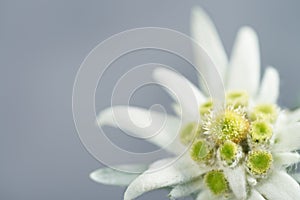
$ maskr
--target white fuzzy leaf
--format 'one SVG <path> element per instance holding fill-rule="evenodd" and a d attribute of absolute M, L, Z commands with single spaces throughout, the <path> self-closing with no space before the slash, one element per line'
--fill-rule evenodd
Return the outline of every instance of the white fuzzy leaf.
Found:
<path fill-rule="evenodd" d="M 178 73 L 175 72 L 175 71 L 164 68 L 156 68 L 153 73 L 153 77 L 156 81 L 162 85 L 167 92 L 172 94 L 171 97 L 176 98 L 173 100 L 178 101 L 178 103 L 182 108 L 182 114 L 183 118 L 195 121 L 199 119 L 199 114 L 198 109 L 200 105 L 200 104 L 205 102 L 205 98 L 203 95 L 196 86 L 195 86 L 187 79 L 183 76 Z"/>
<path fill-rule="evenodd" d="M 197 179 L 180 185 L 176 185 L 171 191 L 169 194 L 169 196 L 171 199 L 175 199 L 183 197 L 188 196 L 200 190 L 203 185 L 203 180 L 201 179 Z"/>
<path fill-rule="evenodd" d="M 276 103 L 277 100 L 279 95 L 279 84 L 280 80 L 279 75 L 276 69 L 270 67 L 266 69 L 261 85 L 259 93 L 257 98 L 257 102 L 264 103 Z"/>
<path fill-rule="evenodd" d="M 229 185 L 230 187 L 237 199 L 245 199 L 247 195 L 246 190 L 246 180 L 245 171 L 243 167 L 242 166 L 238 166 L 238 167 L 232 169 L 230 168 L 225 168 L 223 169 L 226 177 L 229 183 Z"/>
<path fill-rule="evenodd" d="M 147 138 L 147 140 L 161 147 L 165 147 L 170 152 L 177 154 L 183 152 L 185 148 L 180 142 L 177 135 L 180 130 L 181 122 L 177 117 L 166 115 L 163 113 L 148 110 L 136 107 L 120 106 L 116 106 L 114 107 L 108 108 L 100 112 L 97 119 L 100 126 L 107 125 L 117 127 L 124 131 L 132 133 L 137 136 L 143 138 Z"/>
<path fill-rule="evenodd" d="M 227 82 L 227 88 L 231 90 L 244 90 L 249 92 L 250 96 L 256 95 L 257 90 L 259 85 L 260 75 L 260 56 L 259 45 L 257 36 L 255 32 L 252 28 L 248 27 L 242 27 L 238 33 L 236 41 L 233 50 L 232 54 Z"/>
<path fill-rule="evenodd" d="M 298 183 L 289 175 L 286 172 L 282 171 L 274 171 L 272 175 L 267 179 L 266 178 L 265 182 L 260 185 L 259 185 L 255 188 L 264 196 L 268 199 L 275 200 L 296 200 L 300 199 L 300 188 Z"/>
<path fill-rule="evenodd" d="M 284 152 L 282 153 L 276 153 L 273 155 L 274 159 L 274 162 L 275 166 L 279 167 L 283 167 L 285 168 L 289 166 L 297 163 L 300 162 L 300 157 L 299 153 L 295 152 L 296 153 L 288 152 Z"/>
<path fill-rule="evenodd" d="M 265 198 L 258 192 L 254 189 L 252 189 L 249 197 L 247 200 L 265 200 Z"/>
<path fill-rule="evenodd" d="M 272 148 L 274 152 L 285 152 L 292 151 L 300 149 L 300 123 L 294 123 L 287 126 L 288 127 L 283 127 L 281 131 L 280 129 L 280 132 L 276 133 L 275 143 Z"/>
<path fill-rule="evenodd" d="M 204 10 L 196 6 L 192 11 L 191 22 L 191 33 L 194 40 L 206 51 L 213 61 L 222 77 L 223 79 L 226 75 L 226 70 L 228 63 L 228 59 L 225 50 L 221 41 L 219 37 L 216 29 L 212 21 L 209 17 Z M 198 59 L 199 52 L 196 51 L 199 49 L 195 49 L 195 58 L 199 66 L 203 66 L 202 59 Z M 204 85 L 202 89 L 206 89 Z"/>
<path fill-rule="evenodd" d="M 134 180 L 128 187 L 124 195 L 124 200 L 131 200 L 141 195 L 146 192 L 157 189 L 184 183 L 188 182 L 206 172 L 200 168 L 190 160 L 184 159 L 186 158 L 182 158 L 171 165 L 162 168 L 162 169 L 155 171 L 151 170 L 151 167 L 141 175 Z M 163 162 L 160 161 L 160 165 L 163 165 Z M 155 168 L 157 168 L 157 164 L 155 164 Z"/>
<path fill-rule="evenodd" d="M 123 171 L 115 170 L 118 169 L 122 169 L 126 170 L 141 172 L 146 170 L 148 166 L 140 164 L 142 165 L 124 165 L 115 167 L 116 169 L 108 168 L 102 168 L 95 171 L 90 174 L 90 178 L 95 181 L 99 183 L 110 185 L 113 185 L 126 186 L 128 185 L 137 177 L 142 173 L 130 173 Z"/>

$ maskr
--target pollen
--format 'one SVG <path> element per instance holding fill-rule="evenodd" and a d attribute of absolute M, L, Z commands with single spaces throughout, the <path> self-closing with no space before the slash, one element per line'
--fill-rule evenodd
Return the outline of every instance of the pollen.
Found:
<path fill-rule="evenodd" d="M 249 122 L 242 113 L 236 110 L 226 109 L 224 112 L 216 116 L 216 117 L 211 124 L 211 128 L 212 136 L 215 141 L 217 144 L 221 144 L 226 141 L 228 140 L 236 143 L 240 143 L 242 141 L 247 138 L 247 135 L 249 131 Z"/>
<path fill-rule="evenodd" d="M 263 121 L 256 121 L 251 123 L 251 129 L 250 134 L 252 142 L 258 144 L 265 143 L 269 141 L 272 136 L 272 129 L 271 125 L 267 122 Z"/>
<path fill-rule="evenodd" d="M 204 181 L 206 185 L 209 189 L 214 195 L 220 195 L 226 193 L 229 187 L 228 188 L 228 183 L 223 172 L 220 170 L 213 170 L 209 172 L 204 176 Z"/>
<path fill-rule="evenodd" d="M 270 152 L 262 150 L 254 150 L 256 151 L 251 151 L 248 156 L 246 163 L 248 170 L 252 175 L 258 177 L 262 177 L 266 175 L 269 171 L 272 165 L 273 160 L 272 155 Z"/>
<path fill-rule="evenodd" d="M 240 146 L 230 141 L 226 141 L 223 145 L 222 144 L 218 150 L 218 154 L 219 158 L 225 166 L 233 167 L 236 166 L 242 156 L 242 151 Z"/>

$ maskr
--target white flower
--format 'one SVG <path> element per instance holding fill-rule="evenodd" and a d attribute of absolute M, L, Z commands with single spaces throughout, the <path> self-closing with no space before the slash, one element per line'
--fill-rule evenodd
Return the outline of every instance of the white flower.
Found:
<path fill-rule="evenodd" d="M 248 27 L 241 28 L 234 46 L 232 56 L 229 61 L 213 24 L 203 10 L 196 8 L 192 14 L 192 33 L 194 38 L 206 51 L 218 68 L 226 87 L 226 106 L 220 110 L 213 109 L 213 102 L 195 86 L 182 76 L 172 71 L 162 68 L 156 69 L 153 75 L 156 81 L 173 91 L 181 103 L 182 113 L 178 110 L 178 105 L 174 104 L 174 111 L 183 117 L 184 124 L 181 130 L 180 137 L 171 144 L 167 150 L 175 154 L 180 153 L 185 146 L 192 142 L 189 152 L 173 164 L 153 173 L 147 173 L 147 171 L 170 161 L 167 159 L 158 161 L 149 166 L 141 165 L 125 166 L 133 169 L 146 170 L 143 174 L 131 174 L 107 168 L 98 170 L 91 174 L 91 178 L 99 183 L 128 186 L 124 196 L 125 200 L 133 199 L 146 192 L 160 188 L 171 188 L 169 196 L 173 199 L 191 195 L 197 199 L 241 199 L 258 200 L 262 199 L 275 200 L 281 199 L 290 200 L 300 199 L 300 187 L 296 180 L 287 173 L 287 169 L 300 161 L 300 157 L 296 150 L 300 149 L 300 109 L 293 112 L 280 109 L 276 103 L 279 92 L 279 76 L 277 70 L 268 66 L 260 84 L 260 58 L 258 40 L 254 31 Z M 119 106 L 101 111 L 98 119 L 100 124 L 116 126 L 112 113 L 112 109 L 120 116 L 129 112 L 133 123 L 143 126 L 149 122 L 148 111 L 141 108 Z M 169 116 L 166 123 L 163 133 L 151 138 L 151 142 L 160 146 L 171 140 L 180 121 L 177 117 Z M 146 129 L 143 133 L 131 123 L 127 123 L 129 119 L 120 117 L 118 126 L 137 135 L 148 134 Z M 192 88 L 197 99 L 196 103 L 191 103 L 186 91 L 181 89 L 185 85 Z M 162 114 L 154 111 L 155 119 L 165 119 Z M 294 174 L 295 178 L 299 178 L 299 174 Z M 202 61 L 198 59 L 199 67 Z"/>

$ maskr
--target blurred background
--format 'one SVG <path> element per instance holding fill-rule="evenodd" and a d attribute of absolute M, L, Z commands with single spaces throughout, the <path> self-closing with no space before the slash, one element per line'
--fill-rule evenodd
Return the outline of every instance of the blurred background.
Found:
<path fill-rule="evenodd" d="M 260 0 L 245 1 L 233 0 L 222 1 L 216 0 L 166 0 L 162 1 L 158 0 L 145 1 L 137 0 L 124 1 L 106 0 L 95 1 L 53 0 L 0 0 L 0 66 L 1 110 L 0 155 L 0 200 L 31 200 L 70 199 L 77 200 L 122 199 L 124 188 L 101 185 L 91 181 L 88 176 L 90 172 L 104 166 L 88 153 L 79 140 L 72 117 L 72 89 L 76 74 L 82 61 L 96 45 L 112 35 L 131 28 L 150 26 L 170 28 L 190 35 L 190 11 L 193 6 L 201 6 L 210 14 L 216 25 L 228 53 L 230 52 L 238 28 L 244 25 L 251 25 L 257 32 L 260 38 L 262 66 L 272 65 L 279 70 L 281 78 L 281 93 L 279 102 L 281 106 L 291 108 L 299 104 L 299 90 L 300 38 L 300 5 L 300 1 Z M 105 77 L 108 81 L 97 90 L 96 101 L 96 109 L 100 110 L 108 106 L 111 91 L 115 82 L 122 73 L 136 65 L 151 62 L 156 62 L 169 65 L 181 72 L 195 83 L 197 82 L 195 74 L 185 61 L 171 54 L 148 50 L 131 54 L 121 59 L 112 66 Z M 169 112 L 170 99 L 161 89 L 154 87 L 145 87 L 134 95 L 131 104 L 146 107 L 158 103 L 164 105 Z M 111 140 L 132 150 L 141 151 L 156 148 L 143 142 L 133 145 L 117 129 L 106 129 L 116 133 Z M 138 199 L 167 199 L 168 191 L 160 190 L 144 195 Z"/>

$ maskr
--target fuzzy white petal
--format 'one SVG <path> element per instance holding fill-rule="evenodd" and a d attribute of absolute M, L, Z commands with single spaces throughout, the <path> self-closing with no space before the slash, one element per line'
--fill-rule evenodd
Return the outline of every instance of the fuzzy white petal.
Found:
<path fill-rule="evenodd" d="M 205 102 L 205 98 L 203 95 L 196 86 L 195 86 L 188 80 L 183 76 L 175 72 L 175 71 L 164 68 L 158 68 L 154 70 L 153 75 L 154 79 L 162 85 L 168 92 L 172 94 L 171 97 L 178 98 L 178 103 L 182 108 L 182 112 L 183 118 L 190 120 L 197 120 L 199 117 L 199 113 L 197 108 L 199 107 L 201 103 Z M 173 100 L 177 101 L 177 99 Z"/>
<path fill-rule="evenodd" d="M 272 150 L 276 152 L 291 151 L 300 149 L 300 123 L 294 123 L 284 128 L 280 133 L 276 133 L 275 143 L 272 148 L 274 149 Z"/>
<path fill-rule="evenodd" d="M 95 171 L 90 174 L 90 178 L 95 181 L 99 183 L 110 185 L 114 185 L 125 186 L 129 185 L 134 179 L 140 175 L 140 173 L 130 173 L 110 168 L 102 168 Z M 142 172 L 146 170 L 148 166 L 144 165 L 124 165 L 116 167 L 119 169 Z"/>
<path fill-rule="evenodd" d="M 262 81 L 259 93 L 257 98 L 257 102 L 264 103 L 276 103 L 277 100 L 279 95 L 279 84 L 280 80 L 279 75 L 277 70 L 271 67 L 270 67 L 266 69 L 263 79 L 262 80 Z"/>
<path fill-rule="evenodd" d="M 276 153 L 273 155 L 274 159 L 274 162 L 275 166 L 280 167 L 284 167 L 284 168 L 297 163 L 300 162 L 300 157 L 299 153 L 285 152 L 281 153 Z"/>
<path fill-rule="evenodd" d="M 197 179 L 180 185 L 177 185 L 173 188 L 169 194 L 169 196 L 171 199 L 175 199 L 183 197 L 188 196 L 200 190 L 200 189 L 203 185 L 203 180 L 201 179 Z"/>
<path fill-rule="evenodd" d="M 198 200 L 206 200 L 211 199 L 211 195 L 207 190 L 205 191 L 204 191 L 198 194 L 197 198 L 195 199 Z"/>
<path fill-rule="evenodd" d="M 238 33 L 236 41 L 234 46 L 230 63 L 230 67 L 227 82 L 228 89 L 235 90 L 244 90 L 249 92 L 250 96 L 256 95 L 259 83 L 260 77 L 260 56 L 258 39 L 256 34 L 252 28 L 248 27 L 242 27 Z"/>
<path fill-rule="evenodd" d="M 296 110 L 291 112 L 288 116 L 288 122 L 291 123 L 299 122 L 300 120 L 300 108 L 296 109 Z"/>
<path fill-rule="evenodd" d="M 254 189 L 253 190 L 252 188 L 251 193 L 248 199 L 249 200 L 265 200 L 265 198 L 258 192 Z"/>
<path fill-rule="evenodd" d="M 181 124 L 179 119 L 173 116 L 167 115 L 163 113 L 148 110 L 136 107 L 122 106 L 116 106 L 114 107 L 108 108 L 100 112 L 97 119 L 100 126 L 107 125 L 117 127 L 125 131 L 131 132 L 133 134 L 140 137 L 147 138 L 147 141 L 151 142 L 161 147 L 166 147 L 166 151 L 167 150 L 173 153 L 182 153 L 185 148 L 180 142 L 176 135 L 180 129 Z"/>
<path fill-rule="evenodd" d="M 200 168 L 191 161 L 185 158 L 181 158 L 171 165 L 165 167 L 159 170 L 153 172 L 152 167 L 151 167 L 141 175 L 134 180 L 128 187 L 124 195 L 124 200 L 131 200 L 141 195 L 146 192 L 157 189 L 184 183 L 190 181 L 195 178 L 206 172 L 206 170 Z M 155 168 L 157 167 L 155 163 Z M 164 163 L 159 163 L 162 164 Z"/>
<path fill-rule="evenodd" d="M 238 167 L 232 169 L 230 168 L 225 168 L 223 169 L 226 177 L 229 183 L 229 185 L 230 187 L 237 199 L 245 199 L 247 195 L 246 190 L 246 180 L 245 171 L 243 167 L 242 166 L 238 166 Z"/>
<path fill-rule="evenodd" d="M 277 200 L 293 200 L 300 199 L 300 188 L 298 183 L 289 175 L 285 172 L 281 171 L 274 171 L 272 175 L 263 183 L 256 188 L 260 193 L 268 199 Z"/>
<path fill-rule="evenodd" d="M 299 183 L 300 183 L 300 173 L 294 173 L 296 174 L 291 174 L 291 175 L 295 180 L 296 181 Z"/>
<path fill-rule="evenodd" d="M 228 59 L 225 50 L 221 41 L 219 37 L 216 29 L 213 23 L 209 17 L 205 12 L 205 11 L 198 7 L 196 7 L 192 10 L 191 23 L 191 33 L 193 38 L 208 54 L 211 58 L 218 69 L 223 78 L 225 77 L 226 70 L 228 63 Z M 199 66 L 202 66 L 202 61 L 201 59 L 197 59 L 197 55 L 198 53 L 196 48 L 195 56 L 196 60 L 197 61 Z"/>

